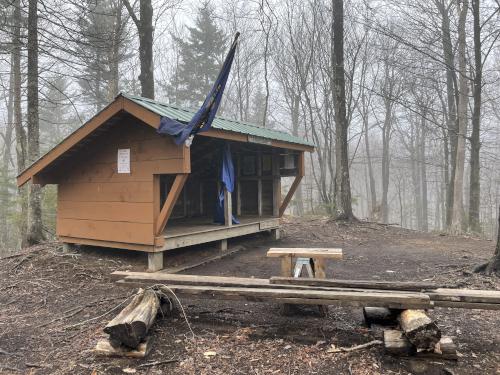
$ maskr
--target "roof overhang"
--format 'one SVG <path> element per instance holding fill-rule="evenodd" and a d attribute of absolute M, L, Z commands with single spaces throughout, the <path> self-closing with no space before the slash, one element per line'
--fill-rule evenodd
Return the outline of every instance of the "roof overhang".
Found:
<path fill-rule="evenodd" d="M 139 119 L 148 125 L 156 129 L 159 127 L 161 116 L 145 108 L 120 94 L 116 99 L 92 118 L 27 168 L 22 173 L 17 176 L 17 184 L 19 188 L 32 179 L 34 183 L 41 183 L 37 176 L 47 167 L 56 160 L 69 151 L 81 141 L 87 137 L 113 117 L 123 111 Z M 304 151 L 313 152 L 315 147 L 311 146 L 268 139 L 259 140 L 249 135 L 241 133 L 218 129 L 211 129 L 198 135 L 202 136 L 245 142 L 265 144 L 274 147 L 290 149 L 298 151 Z"/>

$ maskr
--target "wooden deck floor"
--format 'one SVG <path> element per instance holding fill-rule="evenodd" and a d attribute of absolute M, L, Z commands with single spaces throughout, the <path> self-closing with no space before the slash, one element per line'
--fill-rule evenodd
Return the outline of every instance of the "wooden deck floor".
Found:
<path fill-rule="evenodd" d="M 213 223 L 212 218 L 196 218 L 172 220 L 168 222 L 164 231 L 165 244 L 162 250 L 167 250 L 204 243 L 255 233 L 266 230 L 279 228 L 279 218 L 268 216 L 242 216 L 237 218 L 241 224 L 234 224 L 230 227 Z"/>

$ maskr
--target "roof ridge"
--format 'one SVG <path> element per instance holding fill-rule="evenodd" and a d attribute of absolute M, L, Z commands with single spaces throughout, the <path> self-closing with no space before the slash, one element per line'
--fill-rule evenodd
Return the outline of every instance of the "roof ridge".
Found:
<path fill-rule="evenodd" d="M 129 97 L 150 102 L 150 103 L 180 110 L 187 112 L 191 112 L 196 113 L 196 109 L 190 109 L 178 106 L 179 105 L 173 105 L 158 101 L 154 99 L 143 97 L 139 95 L 133 95 L 125 93 L 121 93 L 126 97 Z M 269 131 L 275 132 L 287 135 L 290 135 L 286 132 L 281 130 L 276 129 L 266 128 L 250 122 L 236 120 L 225 116 L 216 115 L 215 118 L 235 123 L 253 127 L 259 129 L 265 129 Z"/>

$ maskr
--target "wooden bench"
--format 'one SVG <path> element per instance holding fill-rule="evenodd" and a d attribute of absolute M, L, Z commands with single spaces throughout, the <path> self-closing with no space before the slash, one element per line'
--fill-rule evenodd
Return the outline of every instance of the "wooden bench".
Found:
<path fill-rule="evenodd" d="M 326 259 L 333 259 L 340 260 L 343 256 L 342 249 L 336 248 L 270 248 L 267 253 L 267 257 L 277 257 L 281 258 L 281 277 L 300 277 L 304 265 L 308 270 L 310 278 L 326 279 Z M 323 305 L 319 305 L 319 310 L 321 315 L 326 316 L 327 312 L 327 307 Z M 291 308 L 287 305 L 283 305 L 282 310 L 283 313 L 288 313 Z"/>
<path fill-rule="evenodd" d="M 313 277 L 322 279 L 326 278 L 325 261 L 328 259 L 332 259 L 341 260 L 343 256 L 342 249 L 336 248 L 270 248 L 267 253 L 268 257 L 281 257 L 281 277 L 290 277 L 294 276 L 293 273 L 294 266 L 293 259 L 296 258 L 307 258 L 311 259 L 314 273 Z"/>

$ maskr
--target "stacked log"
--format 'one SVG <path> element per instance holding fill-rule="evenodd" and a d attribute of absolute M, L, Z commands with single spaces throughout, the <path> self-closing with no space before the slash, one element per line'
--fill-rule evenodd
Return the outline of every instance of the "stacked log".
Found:
<path fill-rule="evenodd" d="M 416 348 L 400 330 L 386 330 L 384 333 L 384 346 L 387 353 L 400 356 L 416 356 L 420 358 L 424 358 L 447 359 L 454 360 L 458 359 L 456 346 L 450 337 L 442 337 L 432 350 L 417 352 Z"/>
<path fill-rule="evenodd" d="M 439 341 L 441 337 L 441 332 L 435 321 L 434 321 L 422 310 L 415 310 L 409 309 L 407 310 L 403 310 L 399 316 L 400 327 L 408 341 L 414 345 L 419 351 L 424 350 L 433 350 L 435 346 Z"/>
<path fill-rule="evenodd" d="M 397 325 L 397 321 L 399 312 L 399 310 L 395 309 L 391 309 L 384 307 L 363 307 L 363 313 L 365 321 L 368 326 L 377 325 L 388 326 Z"/>

